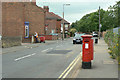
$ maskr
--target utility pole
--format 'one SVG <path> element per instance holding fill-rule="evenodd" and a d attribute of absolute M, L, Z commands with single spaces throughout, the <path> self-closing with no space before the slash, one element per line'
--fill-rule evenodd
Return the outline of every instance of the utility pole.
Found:
<path fill-rule="evenodd" d="M 64 40 L 64 5 L 66 4 L 63 4 L 63 24 L 62 22 L 63 26 L 63 31 L 62 40 Z"/>
<path fill-rule="evenodd" d="M 101 26 L 100 21 L 100 5 L 99 8 L 99 40 L 100 38 L 100 30 Z"/>

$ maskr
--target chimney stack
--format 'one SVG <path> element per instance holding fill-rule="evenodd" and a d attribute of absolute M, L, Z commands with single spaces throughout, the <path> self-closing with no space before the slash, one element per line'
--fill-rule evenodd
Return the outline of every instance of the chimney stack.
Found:
<path fill-rule="evenodd" d="M 30 2 L 34 5 L 36 5 L 36 0 L 30 0 Z"/>
<path fill-rule="evenodd" d="M 49 7 L 48 6 L 44 6 L 44 10 L 47 12 L 49 12 Z"/>

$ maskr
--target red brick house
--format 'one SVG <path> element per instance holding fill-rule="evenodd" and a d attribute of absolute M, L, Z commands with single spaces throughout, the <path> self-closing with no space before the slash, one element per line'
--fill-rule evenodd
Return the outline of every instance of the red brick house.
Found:
<path fill-rule="evenodd" d="M 70 23 L 64 19 L 59 16 L 55 14 L 53 15 L 57 16 L 60 20 L 61 18 L 61 24 L 60 22 L 61 26 L 61 30 L 60 30 L 62 34 L 63 29 L 62 25 L 63 27 L 63 22 L 64 24 L 64 30 L 65 36 L 64 34 L 65 38 L 70 37 L 68 35 L 70 27 Z"/>
<path fill-rule="evenodd" d="M 8 43 L 6 42 L 8 41 L 12 43 L 16 42 L 16 43 L 12 45 L 16 45 L 17 41 L 20 41 L 17 43 L 24 42 L 30 42 L 31 40 L 31 36 L 35 34 L 35 32 L 39 32 L 37 33 L 40 34 L 38 35 L 46 33 L 44 32 L 45 20 L 45 12 L 43 8 L 36 6 L 36 2 L 2 2 L 2 36 L 3 40 L 2 38 L 4 44 Z M 29 22 L 28 25 L 29 23 L 29 28 L 27 27 L 26 29 L 25 24 L 25 22 Z M 29 34 L 27 34 L 27 38 L 25 38 L 26 36 L 26 32 L 28 29 Z"/>
<path fill-rule="evenodd" d="M 29 3 L 27 2 L 23 4 L 25 5 L 25 11 L 24 15 L 25 17 L 24 22 L 27 22 L 25 21 L 29 22 L 29 39 L 30 37 L 31 36 L 35 34 L 35 32 L 38 32 L 39 35 L 46 33 L 44 32 L 45 20 L 45 12 L 43 8 L 36 6 L 34 2 L 31 3 L 30 1 Z M 23 36 L 25 35 L 24 33 Z"/>
<path fill-rule="evenodd" d="M 62 19 L 57 16 L 57 15 L 52 12 L 49 12 L 49 7 L 48 6 L 44 6 L 44 10 L 46 11 L 46 15 L 45 19 L 46 17 L 45 26 L 45 34 L 48 35 L 57 33 L 58 34 L 58 38 L 61 38 L 61 21 Z"/>
<path fill-rule="evenodd" d="M 61 24 L 65 23 L 64 24 L 64 37 L 67 38 L 69 37 L 69 33 L 68 35 L 70 28 L 70 23 L 64 19 L 64 20 L 61 21 Z M 62 30 L 63 30 L 62 26 L 61 29 Z"/>

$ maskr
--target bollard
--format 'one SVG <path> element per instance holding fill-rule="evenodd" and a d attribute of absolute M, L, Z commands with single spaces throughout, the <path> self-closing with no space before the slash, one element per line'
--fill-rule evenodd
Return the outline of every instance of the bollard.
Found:
<path fill-rule="evenodd" d="M 98 42 L 98 38 L 95 39 L 95 44 L 99 43 Z"/>
<path fill-rule="evenodd" d="M 30 42 L 34 43 L 34 36 L 32 36 L 32 41 Z"/>
<path fill-rule="evenodd" d="M 1 41 L 2 37 L 0 34 L 0 39 Z"/>

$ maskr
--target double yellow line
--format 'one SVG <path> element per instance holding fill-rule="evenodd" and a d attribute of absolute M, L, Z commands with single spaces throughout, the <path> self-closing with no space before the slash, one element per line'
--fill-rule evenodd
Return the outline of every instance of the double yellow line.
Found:
<path fill-rule="evenodd" d="M 67 77 L 67 76 L 76 64 L 81 57 L 81 55 L 82 51 L 71 63 L 65 70 L 58 78 L 57 80 L 62 80 Z"/>

